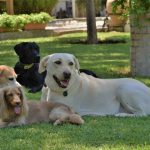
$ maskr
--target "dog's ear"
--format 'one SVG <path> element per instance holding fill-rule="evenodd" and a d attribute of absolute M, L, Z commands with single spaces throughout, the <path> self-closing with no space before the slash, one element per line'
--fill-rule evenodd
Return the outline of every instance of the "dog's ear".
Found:
<path fill-rule="evenodd" d="M 47 64 L 48 60 L 50 57 L 50 55 L 47 55 L 49 56 L 44 56 L 46 57 L 42 58 L 41 62 L 40 60 L 39 68 L 38 72 L 41 73 L 45 71 L 46 69 Z"/>
<path fill-rule="evenodd" d="M 75 63 L 75 67 L 79 72 L 80 66 L 80 65 L 78 60 L 74 55 L 73 58 Z"/>
<path fill-rule="evenodd" d="M 36 49 L 37 52 L 39 52 L 39 46 L 34 42 L 32 42 L 32 46 Z"/>
<path fill-rule="evenodd" d="M 0 91 L 0 106 L 4 103 L 5 97 L 4 97 L 6 90 L 3 89 L 5 88 L 1 88 Z"/>
<path fill-rule="evenodd" d="M 4 71 L 2 67 L 0 67 L 0 78 L 2 76 Z"/>
<path fill-rule="evenodd" d="M 24 91 L 23 93 L 23 88 L 21 86 L 17 86 L 17 87 L 20 92 L 20 99 L 23 101 L 25 98 Z"/>
<path fill-rule="evenodd" d="M 23 54 L 23 50 L 22 52 L 23 45 L 26 43 L 24 42 L 21 43 L 16 45 L 15 44 L 14 49 L 15 51 L 18 56 L 22 56 Z"/>
<path fill-rule="evenodd" d="M 26 99 L 24 90 L 22 86 L 19 86 L 17 87 L 20 92 L 20 99 L 22 100 L 23 104 L 22 110 L 22 114 L 26 116 L 28 113 L 28 108 L 29 110 L 28 106 L 27 101 Z"/>

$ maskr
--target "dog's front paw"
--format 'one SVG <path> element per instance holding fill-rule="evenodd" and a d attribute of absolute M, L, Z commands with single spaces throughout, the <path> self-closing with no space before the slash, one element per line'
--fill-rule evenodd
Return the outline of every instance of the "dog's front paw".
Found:
<path fill-rule="evenodd" d="M 119 113 L 114 115 L 117 117 L 135 117 L 136 115 L 135 114 L 123 113 Z"/>
<path fill-rule="evenodd" d="M 62 124 L 62 121 L 58 119 L 53 123 L 54 126 Z"/>

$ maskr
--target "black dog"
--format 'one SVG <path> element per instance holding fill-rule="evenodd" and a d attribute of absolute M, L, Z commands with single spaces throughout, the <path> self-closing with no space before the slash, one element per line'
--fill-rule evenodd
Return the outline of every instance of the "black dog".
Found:
<path fill-rule="evenodd" d="M 15 51 L 19 57 L 19 62 L 17 62 L 14 68 L 15 71 L 18 76 L 17 77 L 17 81 L 22 85 L 30 89 L 30 90 L 28 91 L 33 93 L 41 90 L 44 84 L 44 80 L 46 75 L 46 72 L 45 72 L 41 74 L 38 73 L 39 64 L 40 60 L 40 53 L 39 46 L 34 42 L 23 42 L 19 44 L 18 44 L 14 47 Z"/>
<path fill-rule="evenodd" d="M 85 69 L 81 69 L 79 70 L 82 74 L 82 72 L 92 76 L 96 78 L 98 78 L 98 77 L 93 71 Z"/>

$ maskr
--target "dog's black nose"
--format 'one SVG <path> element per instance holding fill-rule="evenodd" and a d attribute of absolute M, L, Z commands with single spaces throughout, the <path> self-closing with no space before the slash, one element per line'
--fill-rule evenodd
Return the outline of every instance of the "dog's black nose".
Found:
<path fill-rule="evenodd" d="M 20 105 L 20 102 L 17 102 L 15 103 L 17 107 L 18 106 Z"/>
<path fill-rule="evenodd" d="M 69 72 L 63 72 L 64 78 L 66 79 L 70 79 L 71 75 L 71 73 Z"/>

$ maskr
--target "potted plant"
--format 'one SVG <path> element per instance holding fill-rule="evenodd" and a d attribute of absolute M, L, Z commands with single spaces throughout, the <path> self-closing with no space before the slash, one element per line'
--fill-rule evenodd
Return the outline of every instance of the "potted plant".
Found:
<path fill-rule="evenodd" d="M 107 12 L 110 18 L 109 22 L 109 26 L 113 29 L 116 29 L 118 27 L 124 27 L 124 26 L 126 23 L 128 19 L 128 17 L 124 18 L 126 17 L 122 17 L 123 14 L 128 12 L 127 11 L 126 9 L 122 9 L 122 7 L 117 5 L 116 2 L 117 4 L 118 0 L 107 0 L 106 5 Z M 129 0 L 124 0 L 122 4 L 124 5 L 124 8 L 128 8 L 129 6 Z M 115 4 L 115 9 L 114 7 Z"/>
<path fill-rule="evenodd" d="M 47 23 L 52 19 L 53 19 L 49 14 L 42 12 L 38 14 L 33 14 L 27 15 L 29 14 L 15 15 L 9 15 L 6 13 L 0 15 L 0 32 L 6 32 L 15 31 L 26 30 L 33 29 L 31 30 L 40 29 L 44 29 L 46 25 L 46 23 Z"/>
<path fill-rule="evenodd" d="M 3 13 L 5 14 L 0 15 L 0 32 L 5 32 L 14 31 L 21 30 L 23 27 L 25 23 L 25 19 L 20 16 L 22 15 L 16 16 L 18 15 L 8 15 L 7 13 Z"/>
<path fill-rule="evenodd" d="M 26 30 L 34 30 L 41 29 L 45 29 L 46 24 L 50 21 L 51 18 L 52 20 L 52 17 L 48 14 L 44 12 L 42 12 L 38 14 L 32 14 L 24 16 L 25 19 L 26 17 L 26 22 L 24 28 Z"/>

